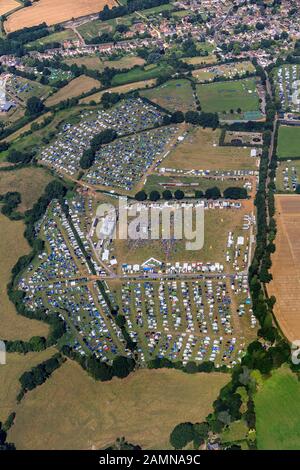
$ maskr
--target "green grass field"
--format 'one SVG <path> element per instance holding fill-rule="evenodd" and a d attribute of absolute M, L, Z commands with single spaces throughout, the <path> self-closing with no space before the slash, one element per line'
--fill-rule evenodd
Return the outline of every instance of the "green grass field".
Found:
<path fill-rule="evenodd" d="M 225 112 L 236 111 L 239 107 L 244 112 L 255 111 L 259 111 L 259 98 L 256 89 L 256 83 L 254 79 L 246 79 L 241 80 L 222 82 L 218 82 L 210 84 L 198 85 L 197 87 L 197 91 L 203 111 L 208 112 L 216 112 L 220 113 Z"/>
<path fill-rule="evenodd" d="M 229 427 L 224 430 L 221 435 L 221 441 L 224 443 L 234 443 L 232 442 L 239 443 L 245 440 L 247 436 L 248 432 L 248 428 L 246 423 L 244 421 L 240 420 L 241 421 L 237 421 L 230 424 Z"/>
<path fill-rule="evenodd" d="M 171 111 L 181 110 L 185 112 L 189 110 L 195 109 L 195 104 L 192 90 L 191 85 L 189 81 L 184 79 L 177 80 L 171 80 L 155 88 L 143 91 L 141 94 L 155 103 Z"/>
<path fill-rule="evenodd" d="M 172 11 L 174 8 L 175 7 L 171 4 L 164 4 L 155 7 L 144 10 L 140 13 L 144 16 L 148 17 L 157 15 L 164 11 Z"/>
<path fill-rule="evenodd" d="M 299 401 L 300 387 L 300 383 L 295 375 L 291 373 L 289 369 L 285 368 L 274 371 L 271 378 L 267 379 L 255 397 L 255 405 L 257 425 L 257 439 L 258 449 L 263 450 L 300 450 L 300 405 Z"/>
<path fill-rule="evenodd" d="M 134 14 L 128 15 L 121 18 L 115 18 L 105 21 L 95 20 L 85 23 L 78 27 L 78 31 L 86 40 L 90 40 L 91 38 L 95 37 L 104 33 L 110 33 L 114 34 L 116 26 L 121 23 L 125 25 L 130 26 L 134 17 Z"/>
<path fill-rule="evenodd" d="M 161 74 L 164 73 L 172 72 L 172 68 L 164 64 L 160 64 L 152 67 L 142 68 L 138 67 L 124 73 L 117 74 L 113 77 L 112 82 L 112 86 L 122 85 L 128 83 L 139 81 L 156 78 Z"/>
<path fill-rule="evenodd" d="M 280 126 L 279 130 L 278 141 L 278 145 L 277 150 L 278 158 L 300 158 L 300 127 L 288 126 Z"/>

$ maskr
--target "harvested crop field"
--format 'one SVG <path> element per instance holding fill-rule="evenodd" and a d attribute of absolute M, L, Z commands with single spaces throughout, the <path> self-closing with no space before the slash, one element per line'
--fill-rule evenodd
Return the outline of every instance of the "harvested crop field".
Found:
<path fill-rule="evenodd" d="M 29 353 L 25 355 L 14 353 L 8 353 L 6 357 L 6 364 L 0 366 L 0 421 L 4 422 L 12 411 L 16 411 L 16 397 L 19 392 L 21 387 L 19 382 L 19 378 L 24 372 L 28 370 L 54 355 L 58 351 L 54 348 L 49 348 L 40 352 Z"/>
<path fill-rule="evenodd" d="M 90 77 L 84 76 L 86 75 L 82 75 L 69 82 L 66 86 L 62 88 L 46 100 L 46 106 L 52 106 L 57 104 L 61 101 L 75 97 L 76 97 L 93 89 L 94 88 L 100 88 L 100 82 Z"/>
<path fill-rule="evenodd" d="M 21 195 L 21 204 L 17 207 L 17 211 L 24 212 L 32 208 L 33 205 L 42 194 L 46 186 L 53 178 L 47 171 L 41 168 L 28 167 L 12 171 L 2 172 L 0 174 L 0 194 L 4 194 L 10 191 L 18 191 Z"/>
<path fill-rule="evenodd" d="M 130 442 L 141 445 L 143 449 L 161 449 L 170 448 L 169 435 L 175 425 L 185 421 L 202 421 L 212 409 L 212 404 L 221 389 L 230 378 L 228 374 L 214 373 L 185 374 L 180 371 L 168 369 L 152 370 L 138 370 L 125 379 L 114 379 L 109 382 L 96 382 L 85 373 L 78 364 L 68 360 L 42 385 L 27 395 L 18 407 L 16 420 L 8 436 L 9 440 L 15 443 L 18 449 L 100 449 L 108 446 L 118 437 L 124 436 Z"/>
<path fill-rule="evenodd" d="M 252 170 L 257 169 L 256 159 L 250 156 L 250 149 L 239 147 L 219 146 L 220 130 L 218 129 L 214 131 L 210 129 L 195 128 L 189 133 L 183 142 L 179 143 L 162 162 L 161 167 L 188 170 L 196 169 L 209 170 L 243 170 L 247 169 Z"/>
<path fill-rule="evenodd" d="M 11 270 L 19 258 L 24 255 L 29 253 L 29 247 L 23 235 L 25 227 L 23 221 L 11 221 L 0 213 L 0 257 L 1 261 L 0 268 L 0 339 L 14 340 L 17 339 L 27 340 L 36 335 L 47 335 L 48 327 L 45 323 L 38 321 L 29 319 L 17 314 L 14 305 L 9 301 L 6 290 L 6 287 L 11 277 Z"/>
<path fill-rule="evenodd" d="M 273 280 L 268 286 L 268 293 L 275 296 L 277 300 L 274 309 L 275 315 L 281 329 L 288 340 L 292 341 L 300 339 L 300 312 L 299 308 L 300 300 L 300 197 L 297 195 L 275 195 L 276 207 L 277 232 L 276 241 L 276 251 L 272 257 L 272 270 Z"/>
<path fill-rule="evenodd" d="M 0 4 L 0 16 L 5 14 L 14 9 L 20 7 L 20 3 L 15 0 L 2 0 Z"/>
<path fill-rule="evenodd" d="M 39 0 L 30 6 L 17 11 L 10 16 L 4 24 L 6 32 L 12 32 L 25 27 L 35 26 L 45 21 L 49 25 L 55 24 L 69 20 L 74 17 L 76 18 L 101 11 L 106 4 L 111 7 L 115 5 L 115 0 L 77 0 L 74 4 L 74 0 Z"/>

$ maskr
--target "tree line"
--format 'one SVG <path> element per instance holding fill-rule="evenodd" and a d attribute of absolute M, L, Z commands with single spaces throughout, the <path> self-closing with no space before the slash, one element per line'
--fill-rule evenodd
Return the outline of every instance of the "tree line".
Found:
<path fill-rule="evenodd" d="M 107 144 L 113 141 L 117 138 L 118 134 L 114 129 L 109 128 L 102 131 L 93 137 L 90 143 L 90 147 L 84 151 L 80 159 L 80 164 L 81 168 L 85 170 L 89 168 L 94 164 L 96 153 L 102 145 Z"/>
<path fill-rule="evenodd" d="M 202 198 L 215 200 L 223 198 L 236 200 L 239 199 L 244 199 L 248 198 L 247 189 L 242 187 L 229 187 L 224 190 L 223 194 L 217 186 L 212 186 L 214 187 L 208 188 L 204 191 L 200 190 L 195 190 L 194 196 L 197 200 Z M 149 194 L 144 190 L 139 191 L 135 196 L 136 201 L 145 201 L 148 199 L 154 202 L 160 199 L 167 200 L 172 200 L 173 198 L 177 200 L 181 200 L 187 197 L 184 192 L 180 189 L 175 190 L 173 194 L 171 190 L 167 189 L 161 192 L 156 190 L 152 190 Z"/>
<path fill-rule="evenodd" d="M 60 367 L 64 360 L 63 356 L 59 353 L 57 353 L 47 360 L 31 368 L 31 370 L 24 372 L 19 379 L 21 386 L 21 390 L 18 395 L 17 400 L 19 402 L 27 392 L 32 390 L 41 385 L 47 380 L 56 369 Z"/>

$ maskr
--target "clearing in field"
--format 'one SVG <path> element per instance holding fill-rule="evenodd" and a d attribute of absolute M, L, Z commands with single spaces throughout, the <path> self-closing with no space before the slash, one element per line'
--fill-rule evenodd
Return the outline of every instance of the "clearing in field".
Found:
<path fill-rule="evenodd" d="M 46 106 L 52 106 L 57 104 L 61 101 L 71 98 L 76 97 L 93 89 L 94 88 L 100 88 L 100 82 L 90 77 L 84 76 L 86 75 L 81 75 L 73 80 L 64 87 L 50 97 L 46 101 Z"/>
<path fill-rule="evenodd" d="M 4 25 L 7 33 L 26 27 L 34 26 L 46 22 L 48 26 L 55 24 L 60 23 L 65 21 L 94 13 L 100 12 L 106 4 L 110 7 L 115 5 L 115 0 L 77 0 L 74 7 L 74 0 L 40 0 L 34 3 L 30 6 L 22 9 L 12 14 L 7 20 Z"/>
<path fill-rule="evenodd" d="M 220 130 L 218 129 L 214 131 L 210 129 L 195 128 L 190 132 L 182 143 L 178 144 L 176 148 L 163 160 L 161 167 L 168 168 L 172 168 L 186 170 L 214 170 L 218 171 L 227 170 L 252 170 L 257 169 L 256 159 L 250 156 L 250 149 L 238 147 L 219 146 Z"/>
<path fill-rule="evenodd" d="M 278 144 L 277 153 L 279 159 L 296 158 L 300 158 L 300 127 L 292 126 L 280 126 L 279 130 L 278 139 Z"/>
<path fill-rule="evenodd" d="M 124 436 L 130 442 L 141 445 L 143 449 L 170 449 L 169 434 L 177 423 L 188 421 L 202 421 L 212 409 L 212 403 L 217 397 L 219 390 L 229 381 L 229 376 L 221 373 L 197 374 L 185 374 L 179 371 L 167 369 L 155 370 L 139 370 L 125 379 L 115 379 L 105 383 L 95 382 L 75 363 L 68 360 L 51 377 L 47 382 L 28 394 L 18 408 L 17 419 L 9 434 L 8 439 L 16 444 L 17 449 L 101 449 L 113 443 L 117 437 Z"/>
<path fill-rule="evenodd" d="M 27 340 L 36 335 L 46 336 L 48 331 L 48 326 L 41 322 L 35 320 L 31 320 L 17 314 L 14 306 L 9 300 L 7 294 L 6 287 L 11 277 L 11 270 L 20 257 L 30 252 L 29 247 L 23 235 L 25 227 L 22 221 L 13 222 L 0 213 L 0 257 L 1 261 L 0 278 L 0 319 L 1 329 L 0 338 L 10 340 L 20 339 Z"/>
<path fill-rule="evenodd" d="M 299 309 L 300 297 L 300 199 L 298 195 L 275 195 L 276 207 L 277 232 L 276 241 L 276 251 L 272 256 L 272 269 L 273 281 L 268 286 L 268 293 L 275 296 L 277 300 L 274 309 L 275 315 L 281 329 L 286 337 L 291 341 L 300 339 L 300 313 Z"/>
<path fill-rule="evenodd" d="M 299 450 L 300 432 L 300 409 L 299 402 L 300 384 L 297 376 L 290 371 L 286 366 L 280 369 L 273 371 L 271 378 L 267 379 L 255 396 L 256 428 L 258 450 Z"/>
<path fill-rule="evenodd" d="M 155 103 L 167 109 L 172 112 L 180 110 L 184 112 L 195 109 L 195 103 L 192 90 L 191 85 L 189 81 L 185 79 L 180 79 L 176 80 L 171 80 L 153 89 L 146 90 L 141 93 L 141 95 L 149 99 Z"/>
<path fill-rule="evenodd" d="M 16 8 L 20 7 L 20 3 L 18 1 L 14 0 L 2 0 L 1 4 L 0 5 L 0 16 L 4 15 L 10 11 Z"/>
<path fill-rule="evenodd" d="M 241 118 L 242 120 L 243 115 L 242 113 L 251 112 L 259 112 L 259 97 L 256 88 L 256 79 L 248 79 L 231 81 L 219 82 L 209 84 L 199 85 L 197 87 L 197 91 L 203 111 L 207 112 L 230 113 L 232 109 L 236 113 L 239 108 L 241 111 Z"/>
<path fill-rule="evenodd" d="M 48 172 L 41 168 L 29 167 L 12 171 L 0 172 L 0 194 L 4 194 L 10 191 L 18 191 L 21 195 L 21 204 L 17 207 L 17 211 L 24 212 L 32 207 L 33 205 L 42 194 L 46 186 L 53 178 Z"/>
<path fill-rule="evenodd" d="M 16 397 L 19 392 L 21 387 L 19 381 L 19 377 L 26 371 L 31 369 L 31 368 L 48 359 L 58 351 L 53 348 L 48 349 L 40 352 L 29 353 L 25 355 L 14 353 L 8 353 L 6 357 L 6 365 L 0 366 L 0 421 L 4 422 L 12 411 L 16 411 L 17 404 L 16 401 Z"/>

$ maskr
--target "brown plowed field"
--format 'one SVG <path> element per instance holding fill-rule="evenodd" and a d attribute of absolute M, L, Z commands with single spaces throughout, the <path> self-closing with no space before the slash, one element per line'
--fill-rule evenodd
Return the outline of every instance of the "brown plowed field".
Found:
<path fill-rule="evenodd" d="M 282 331 L 289 341 L 300 340 L 300 196 L 296 195 L 276 195 L 276 216 L 277 224 L 276 251 L 272 257 L 272 269 L 273 281 L 269 284 L 268 289 L 269 295 L 275 295 L 277 301 L 275 305 L 274 312 L 277 320 Z"/>

